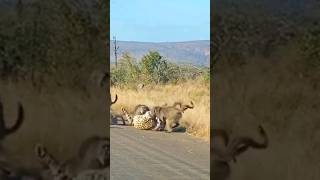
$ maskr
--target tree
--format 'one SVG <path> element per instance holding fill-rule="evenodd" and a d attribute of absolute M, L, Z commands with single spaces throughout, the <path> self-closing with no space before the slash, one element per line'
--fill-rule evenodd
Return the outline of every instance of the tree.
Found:
<path fill-rule="evenodd" d="M 167 61 L 156 51 L 149 51 L 149 53 L 144 56 L 143 57 L 140 64 L 141 64 L 141 70 L 145 78 L 144 80 L 147 81 L 152 81 L 158 84 L 159 83 L 164 83 L 168 81 L 169 80 L 168 75 L 168 68 Z"/>

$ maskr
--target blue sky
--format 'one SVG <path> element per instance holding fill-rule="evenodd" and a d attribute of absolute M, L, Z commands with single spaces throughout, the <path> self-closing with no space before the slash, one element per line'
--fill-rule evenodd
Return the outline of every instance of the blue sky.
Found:
<path fill-rule="evenodd" d="M 151 42 L 172 42 L 196 40 L 210 40 L 210 0 L 111 0 L 110 5 L 110 37 L 112 40 L 112 36 L 116 35 L 118 40 Z"/>

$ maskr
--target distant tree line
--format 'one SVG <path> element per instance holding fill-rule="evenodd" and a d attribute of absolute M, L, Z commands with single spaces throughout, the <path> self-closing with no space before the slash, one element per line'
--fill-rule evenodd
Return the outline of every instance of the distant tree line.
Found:
<path fill-rule="evenodd" d="M 124 53 L 120 59 L 119 58 L 119 63 L 117 68 L 114 66 L 111 67 L 111 84 L 115 86 L 126 87 L 130 86 L 134 86 L 140 83 L 149 84 L 167 84 L 172 83 L 174 84 L 192 79 L 201 78 L 205 83 L 209 83 L 210 77 L 209 68 L 202 68 L 194 66 L 182 65 L 176 64 L 168 61 L 165 57 L 161 56 L 159 52 L 155 51 L 150 51 L 142 57 L 139 62 L 128 53 Z"/>

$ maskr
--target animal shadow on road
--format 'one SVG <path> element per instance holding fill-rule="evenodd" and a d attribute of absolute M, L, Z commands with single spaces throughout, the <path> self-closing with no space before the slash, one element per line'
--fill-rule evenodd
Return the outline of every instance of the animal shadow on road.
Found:
<path fill-rule="evenodd" d="M 115 126 L 110 126 L 110 128 L 111 128 L 124 129 L 123 127 Z"/>
<path fill-rule="evenodd" d="M 172 131 L 175 133 L 185 133 L 186 132 L 186 128 L 184 127 L 177 127 Z"/>

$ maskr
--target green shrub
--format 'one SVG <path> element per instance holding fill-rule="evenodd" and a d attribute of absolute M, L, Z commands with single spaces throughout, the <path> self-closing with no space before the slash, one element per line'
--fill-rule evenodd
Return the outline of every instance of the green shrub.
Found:
<path fill-rule="evenodd" d="M 209 83 L 210 77 L 209 73 L 209 69 L 205 69 L 192 66 L 184 65 L 179 65 L 168 61 L 156 51 L 150 51 L 143 57 L 139 63 L 132 57 L 128 53 L 124 53 L 119 60 L 118 67 L 111 66 L 111 84 L 120 87 L 136 87 L 136 85 L 140 83 L 149 84 L 166 84 L 170 83 L 175 84 L 179 82 L 185 81 L 189 79 L 194 79 L 197 77 L 202 76 L 206 83 Z"/>
<path fill-rule="evenodd" d="M 142 75 L 143 73 L 144 80 L 145 82 L 149 82 L 151 81 L 157 84 L 161 83 L 165 83 L 169 81 L 168 73 L 168 65 L 167 60 L 164 59 L 158 52 L 154 51 L 150 51 L 149 53 L 142 57 L 140 64 Z"/>
<path fill-rule="evenodd" d="M 119 60 L 119 62 L 118 67 L 111 67 L 111 84 L 116 85 L 122 85 L 127 84 L 125 85 L 132 84 L 138 82 L 140 72 L 139 67 L 135 60 L 127 53 L 124 53 L 122 57 Z"/>

